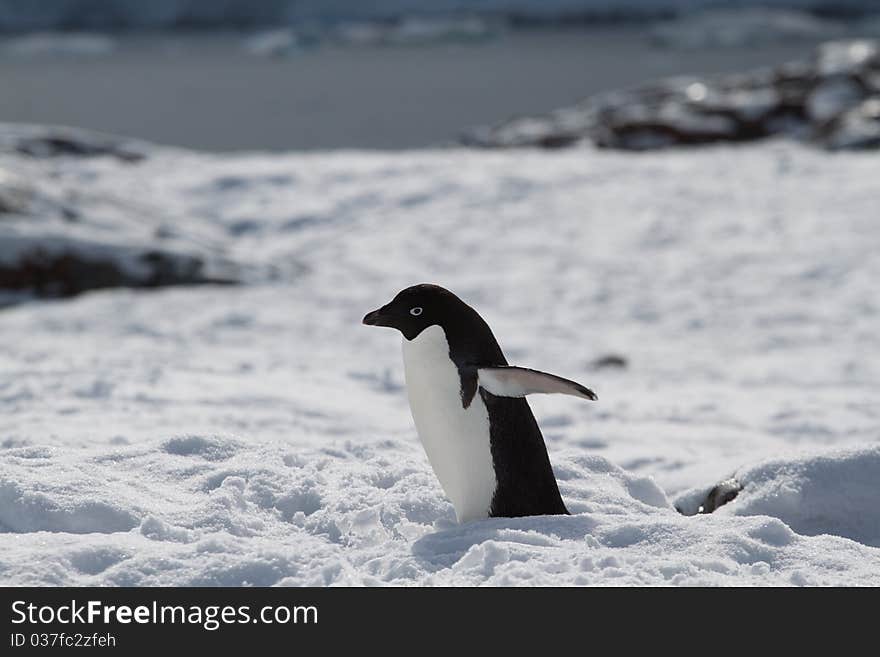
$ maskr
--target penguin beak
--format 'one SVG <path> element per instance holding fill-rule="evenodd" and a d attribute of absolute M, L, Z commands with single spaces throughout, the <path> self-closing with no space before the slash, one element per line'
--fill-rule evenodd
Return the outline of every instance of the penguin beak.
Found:
<path fill-rule="evenodd" d="M 362 321 L 363 325 L 392 327 L 392 325 L 389 321 L 388 315 L 383 312 L 386 308 L 381 308 L 365 315 Z"/>

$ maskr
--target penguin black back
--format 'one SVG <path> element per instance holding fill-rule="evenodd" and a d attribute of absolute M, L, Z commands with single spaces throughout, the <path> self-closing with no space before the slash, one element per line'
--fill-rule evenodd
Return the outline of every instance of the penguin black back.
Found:
<path fill-rule="evenodd" d="M 558 488 L 541 431 L 526 400 L 495 396 L 481 389 L 480 394 L 488 410 L 491 421 L 490 428 L 490 445 L 497 482 L 497 488 L 492 501 L 490 517 L 512 517 L 536 515 L 568 514 Z"/>

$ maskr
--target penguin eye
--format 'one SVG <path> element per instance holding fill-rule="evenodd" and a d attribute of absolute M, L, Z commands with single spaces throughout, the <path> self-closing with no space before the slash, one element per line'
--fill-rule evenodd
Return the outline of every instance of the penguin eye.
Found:
<path fill-rule="evenodd" d="M 414 316 L 418 316 L 422 314 L 423 310 L 421 307 L 414 307 L 410 309 L 410 314 Z"/>

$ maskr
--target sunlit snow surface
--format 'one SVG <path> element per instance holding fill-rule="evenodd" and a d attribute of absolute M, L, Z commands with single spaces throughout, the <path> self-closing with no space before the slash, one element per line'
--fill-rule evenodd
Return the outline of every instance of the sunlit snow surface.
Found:
<path fill-rule="evenodd" d="M 99 221 L 84 212 L 77 230 L 143 239 L 152 221 L 258 272 L 248 286 L 91 293 L 69 301 L 30 302 L 0 311 L 0 584 L 162 585 L 880 584 L 880 226 L 880 161 L 875 154 L 828 154 L 793 145 L 771 143 L 743 148 L 711 148 L 636 155 L 588 150 L 479 152 L 459 151 L 213 156 L 156 148 L 141 163 L 125 164 L 109 158 L 36 160 L 0 154 L 0 168 L 68 203 L 98 203 Z M 510 361 L 578 380 L 598 392 L 595 404 L 560 396 L 531 398 L 571 517 L 495 519 L 458 526 L 414 433 L 403 385 L 399 335 L 360 324 L 360 318 L 411 283 L 442 283 L 476 307 L 492 326 Z M 673 510 L 733 474 L 746 486 L 737 499 L 710 515 L 686 517 Z M 592 369 L 592 360 L 610 353 L 626 356 L 626 369 Z"/>

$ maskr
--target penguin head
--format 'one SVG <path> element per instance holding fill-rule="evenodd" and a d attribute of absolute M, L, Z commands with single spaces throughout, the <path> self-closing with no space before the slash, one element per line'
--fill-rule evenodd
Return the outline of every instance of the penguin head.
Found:
<path fill-rule="evenodd" d="M 390 327 L 399 330 L 407 340 L 413 340 L 426 328 L 433 325 L 443 326 L 471 309 L 454 294 L 439 286 L 431 284 L 421 284 L 406 288 L 400 292 L 386 305 L 366 315 L 362 320 L 365 325 Z"/>

